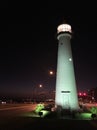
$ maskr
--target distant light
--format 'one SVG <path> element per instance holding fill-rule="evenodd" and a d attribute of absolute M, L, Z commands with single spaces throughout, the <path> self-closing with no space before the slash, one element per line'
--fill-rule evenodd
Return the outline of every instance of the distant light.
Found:
<path fill-rule="evenodd" d="M 79 95 L 81 96 L 82 94 L 80 91 Z"/>
<path fill-rule="evenodd" d="M 86 93 L 83 93 L 84 96 L 86 96 Z"/>
<path fill-rule="evenodd" d="M 94 97 L 92 97 L 92 100 L 94 100 Z"/>
<path fill-rule="evenodd" d="M 6 102 L 4 101 L 0 102 L 3 104 L 6 104 Z"/>
<path fill-rule="evenodd" d="M 40 83 L 39 87 L 41 88 L 42 86 Z"/>
<path fill-rule="evenodd" d="M 57 33 L 64 32 L 71 32 L 69 33 L 73 32 L 71 30 L 71 26 L 68 24 L 62 24 L 60 25 L 59 25 L 57 29 Z"/>
<path fill-rule="evenodd" d="M 88 95 L 84 92 L 79 92 L 78 96 L 79 95 L 80 96 L 84 96 Z"/>

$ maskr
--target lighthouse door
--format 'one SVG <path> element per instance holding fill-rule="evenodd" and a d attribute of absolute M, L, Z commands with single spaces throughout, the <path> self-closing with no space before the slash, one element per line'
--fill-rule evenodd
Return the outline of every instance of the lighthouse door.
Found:
<path fill-rule="evenodd" d="M 62 104 L 63 109 L 69 109 L 70 108 L 69 99 L 70 95 L 70 91 L 62 91 L 62 98 L 63 104 L 62 102 L 63 106 Z"/>

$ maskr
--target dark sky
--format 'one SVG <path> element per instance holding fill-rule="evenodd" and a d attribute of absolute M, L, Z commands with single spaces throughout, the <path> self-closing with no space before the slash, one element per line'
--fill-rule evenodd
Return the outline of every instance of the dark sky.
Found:
<path fill-rule="evenodd" d="M 96 17 L 97 11 L 94 5 L 90 3 L 91 5 L 80 3 L 75 4 L 68 6 L 70 5 L 56 3 L 54 4 L 48 2 L 46 3 L 40 3 L 33 5 L 30 3 L 23 3 L 25 4 L 20 3 L 19 8 L 11 8 L 10 11 L 2 10 L 1 14 L 0 45 L 0 96 L 12 95 L 19 95 L 32 96 L 33 86 L 37 86 L 42 83 L 45 89 L 49 89 L 55 90 L 55 83 L 56 75 L 52 77 L 47 72 L 52 69 L 56 73 L 57 57 L 57 48 L 58 42 L 56 38 L 57 26 L 65 21 L 72 26 L 73 34 L 73 39 L 72 37 L 71 42 L 74 64 L 75 74 L 77 89 L 82 91 L 90 89 L 97 86 L 97 21 Z M 21 4 L 22 6 L 24 8 L 21 8 Z"/>

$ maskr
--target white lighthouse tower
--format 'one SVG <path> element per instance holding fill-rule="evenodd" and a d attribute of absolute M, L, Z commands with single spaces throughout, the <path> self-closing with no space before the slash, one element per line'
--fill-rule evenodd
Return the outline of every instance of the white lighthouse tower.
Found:
<path fill-rule="evenodd" d="M 72 34 L 72 30 L 70 25 L 68 24 L 62 24 L 58 26 L 57 31 L 58 47 L 58 51 L 57 66 L 56 81 L 56 85 L 55 100 L 55 104 L 57 108 L 61 108 L 62 110 L 67 109 L 72 110 L 70 111 L 74 110 L 78 110 L 79 106 L 78 104 L 78 100 L 76 84 L 74 70 L 72 54 L 71 48 L 71 44 L 70 42 Z"/>

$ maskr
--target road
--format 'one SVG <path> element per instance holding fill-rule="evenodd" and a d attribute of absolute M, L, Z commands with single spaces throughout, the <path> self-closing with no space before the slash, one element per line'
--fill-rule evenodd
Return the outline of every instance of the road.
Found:
<path fill-rule="evenodd" d="M 39 130 L 41 129 L 46 130 L 55 129 L 74 130 L 80 130 L 78 129 L 87 130 L 97 130 L 97 120 L 69 120 L 63 119 L 47 118 L 37 118 L 29 117 L 25 116 L 27 117 L 22 116 L 23 114 L 28 113 L 34 110 L 36 105 L 30 104 L 20 104 L 16 106 L 11 105 L 11 108 L 10 106 L 8 107 L 4 106 L 6 107 L 0 107 L 0 130 L 30 130 L 35 129 Z"/>
<path fill-rule="evenodd" d="M 26 112 L 29 112 L 34 110 L 36 106 L 36 104 L 18 104 L 16 105 L 12 104 L 10 105 L 5 105 L 2 107 L 0 107 L 0 117 L 3 117 L 5 118 L 9 116 L 10 117 L 15 117 Z M 0 119 L 1 121 L 1 118 Z"/>

